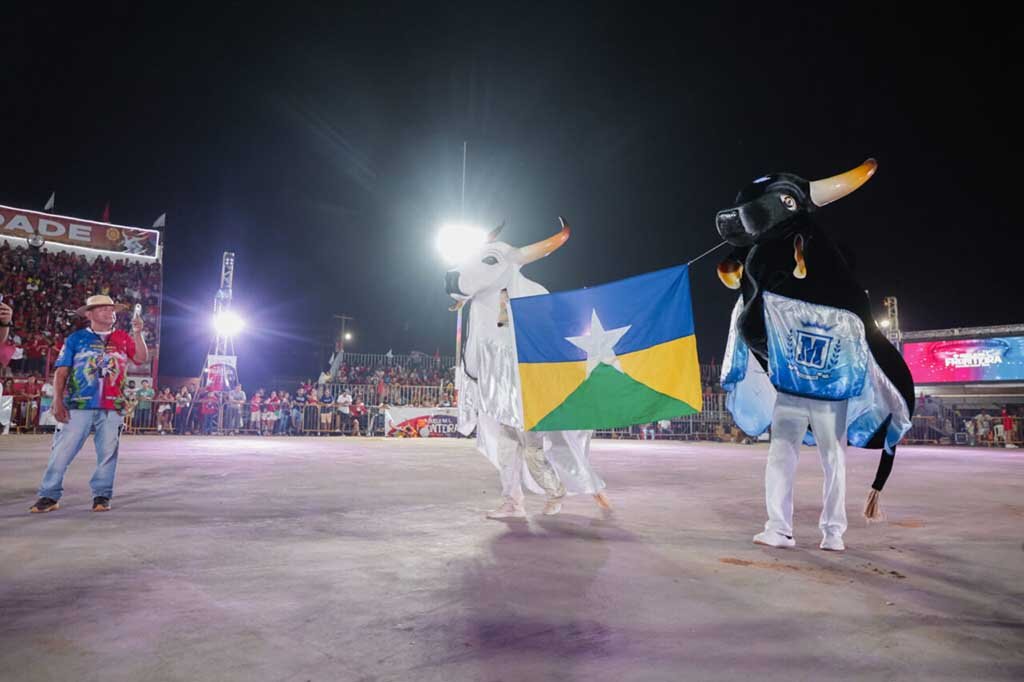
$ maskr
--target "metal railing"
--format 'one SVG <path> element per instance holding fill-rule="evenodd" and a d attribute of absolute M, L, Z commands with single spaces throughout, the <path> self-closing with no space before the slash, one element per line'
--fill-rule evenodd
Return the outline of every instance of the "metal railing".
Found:
<path fill-rule="evenodd" d="M 446 393 L 441 386 L 385 384 L 383 393 L 379 391 L 380 384 L 325 383 L 323 386 L 335 401 L 342 392 L 347 390 L 354 399 L 361 399 L 367 403 L 378 404 L 385 401 L 393 405 L 435 406 L 446 397 Z"/>
<path fill-rule="evenodd" d="M 622 428 L 596 431 L 595 436 L 599 438 L 624 439 L 676 440 L 698 440 L 715 441 L 738 440 L 745 438 L 735 425 L 725 406 L 725 394 L 708 392 L 703 395 L 703 408 L 701 413 Z"/>
<path fill-rule="evenodd" d="M 11 398 L 9 423 L 0 426 L 0 431 L 7 430 L 14 433 L 36 432 L 40 430 L 39 420 L 41 412 L 42 396 L 22 396 L 14 395 L 7 397 Z"/>
<path fill-rule="evenodd" d="M 442 356 L 438 358 L 423 354 L 396 355 L 359 353 L 345 352 L 341 361 L 350 366 L 355 366 L 371 368 L 384 368 L 393 366 L 413 368 L 423 368 L 446 369 L 455 366 L 455 356 Z"/>
<path fill-rule="evenodd" d="M 270 410 L 262 408 L 258 411 L 252 411 L 250 403 L 206 404 L 199 400 L 191 409 L 176 402 L 153 400 L 149 409 L 134 404 L 125 414 L 126 432 L 141 434 L 231 435 L 236 434 L 267 435 L 383 435 L 383 425 L 378 417 L 379 407 L 366 407 L 364 414 L 344 413 L 334 405 L 318 405 L 292 406 Z"/>
<path fill-rule="evenodd" d="M 137 434 L 239 434 L 327 436 L 338 435 L 383 435 L 383 421 L 376 405 L 366 407 L 366 413 L 357 418 L 353 414 L 344 415 L 336 404 L 315 404 L 270 411 L 261 405 L 260 412 L 252 412 L 251 403 L 208 403 L 206 408 L 200 399 L 190 404 L 153 398 L 145 403 L 131 403 L 125 413 L 126 431 Z M 938 414 L 918 415 L 913 418 L 912 427 L 903 440 L 908 444 L 952 444 L 987 447 L 1024 446 L 1024 418 L 1012 416 L 1005 423 L 1000 415 L 991 415 L 986 419 L 979 414 L 969 415 L 943 407 Z M 703 411 L 697 414 L 661 421 L 657 423 L 596 431 L 598 438 L 673 440 L 740 441 L 748 439 L 735 426 L 725 406 L 725 393 L 709 392 L 703 395 Z M 10 422 L 5 426 L 13 433 L 39 432 L 50 428 L 39 425 L 43 396 L 13 396 L 11 400 Z M 368 385 L 338 385 L 334 394 L 345 388 L 366 389 Z M 409 395 L 435 397 L 438 393 L 423 392 Z M 409 389 L 430 389 L 434 387 L 399 387 Z"/>

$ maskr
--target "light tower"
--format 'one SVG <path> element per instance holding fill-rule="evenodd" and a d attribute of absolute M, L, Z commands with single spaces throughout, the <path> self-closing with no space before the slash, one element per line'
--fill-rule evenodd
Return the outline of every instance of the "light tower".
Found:
<path fill-rule="evenodd" d="M 212 390 L 222 391 L 230 389 L 237 381 L 237 368 L 234 344 L 234 337 L 242 330 L 243 324 L 241 319 L 231 308 L 233 293 L 233 281 L 235 257 L 233 252 L 224 252 L 222 260 L 222 268 L 219 287 L 214 298 L 214 312 L 213 323 L 215 336 L 206 359 L 203 386 L 211 385 Z"/>
<path fill-rule="evenodd" d="M 214 307 L 215 332 L 216 334 L 213 355 L 233 355 L 233 332 L 231 322 L 236 318 L 230 310 L 232 298 L 234 263 L 234 252 L 224 252 L 222 260 L 222 268 L 219 288 L 215 296 Z"/>
<path fill-rule="evenodd" d="M 222 268 L 219 287 L 214 298 L 214 313 L 213 317 L 214 339 L 209 348 L 200 377 L 199 389 L 192 398 L 186 420 L 191 423 L 192 413 L 199 401 L 216 394 L 222 395 L 237 386 L 237 359 L 234 353 L 234 336 L 243 328 L 243 322 L 231 309 L 234 267 L 234 252 L 224 252 L 222 259 Z M 204 423 L 202 427 L 204 432 L 221 432 L 226 425 L 227 430 L 237 429 L 237 424 L 223 424 L 224 413 L 222 401 L 218 407 L 215 423 Z"/>
<path fill-rule="evenodd" d="M 354 320 L 354 318 L 345 314 L 334 314 L 333 317 L 341 321 L 340 330 L 336 339 L 334 352 L 331 356 L 329 372 L 330 379 L 334 380 L 344 359 L 345 348 L 345 343 L 352 339 L 352 334 L 346 330 L 347 322 Z"/>
<path fill-rule="evenodd" d="M 897 349 L 900 349 L 902 337 L 899 323 L 898 306 L 896 297 L 892 296 L 888 296 L 883 299 L 883 304 L 886 309 L 886 318 L 882 319 L 881 327 L 887 338 Z"/>

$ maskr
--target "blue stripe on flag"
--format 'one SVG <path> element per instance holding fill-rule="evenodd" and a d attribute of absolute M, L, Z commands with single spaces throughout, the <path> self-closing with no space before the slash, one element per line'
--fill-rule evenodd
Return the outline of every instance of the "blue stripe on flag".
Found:
<path fill-rule="evenodd" d="M 694 329 L 687 264 L 592 287 L 565 292 L 512 299 L 511 303 L 519 362 L 557 362 L 586 360 L 586 352 L 564 339 L 588 334 L 591 324 L 591 313 L 595 310 L 605 330 L 631 325 L 630 329 L 614 348 L 615 354 L 625 354 L 694 334 Z"/>

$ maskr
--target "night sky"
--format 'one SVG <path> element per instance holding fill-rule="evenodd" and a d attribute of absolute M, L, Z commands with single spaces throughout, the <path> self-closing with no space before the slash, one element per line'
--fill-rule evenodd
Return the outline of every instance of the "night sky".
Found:
<path fill-rule="evenodd" d="M 976 5 L 944 16 L 850 3 L 828 3 L 811 15 L 797 5 L 764 2 L 740 11 L 715 2 L 662 14 L 638 4 L 533 4 L 370 3 L 288 4 L 274 12 L 246 2 L 200 11 L 135 7 L 121 11 L 93 4 L 20 3 L 4 14 L 0 203 L 38 210 L 55 190 L 57 213 L 97 219 L 108 200 L 114 223 L 146 227 L 167 211 L 162 374 L 197 375 L 212 338 L 209 322 L 223 251 L 236 252 L 235 302 L 251 326 L 237 345 L 243 382 L 265 381 L 273 375 L 317 375 L 321 348 L 331 338 L 334 312 L 353 315 L 354 352 L 454 351 L 454 324 L 432 240 L 440 223 L 460 216 L 463 140 L 469 142 L 465 217 L 486 227 L 508 220 L 503 237 L 516 246 L 550 235 L 562 214 L 574 229 L 567 246 L 523 272 L 554 291 L 592 285 L 684 262 L 719 242 L 712 219 L 747 181 L 783 169 L 813 180 L 847 170 L 873 155 L 880 171 L 862 190 L 816 214 L 854 252 L 859 276 L 880 315 L 882 296 L 897 295 L 904 330 L 1024 322 L 1019 283 L 1019 111 L 1009 103 L 1021 80 L 1012 46 L 1022 45 L 1021 24 Z M 733 293 L 717 283 L 714 256 L 693 266 L 693 292 L 700 356 L 721 359 Z"/>

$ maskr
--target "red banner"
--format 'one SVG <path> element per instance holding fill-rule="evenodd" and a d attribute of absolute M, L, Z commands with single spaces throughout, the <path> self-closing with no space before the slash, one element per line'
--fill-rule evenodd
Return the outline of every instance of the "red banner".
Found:
<path fill-rule="evenodd" d="M 427 408 L 405 407 L 393 407 L 389 409 L 396 425 L 385 435 L 400 437 L 453 437 L 457 435 L 457 417 L 455 408 Z"/>
<path fill-rule="evenodd" d="M 110 224 L 8 207 L 0 205 L 0 234 L 10 237 L 31 238 L 37 236 L 48 242 L 87 248 L 121 254 L 128 254 L 156 258 L 159 241 L 159 231 Z"/>

